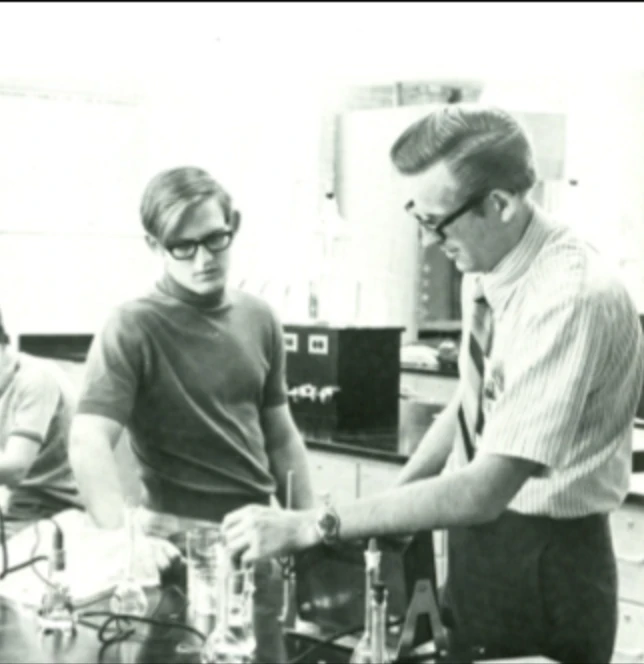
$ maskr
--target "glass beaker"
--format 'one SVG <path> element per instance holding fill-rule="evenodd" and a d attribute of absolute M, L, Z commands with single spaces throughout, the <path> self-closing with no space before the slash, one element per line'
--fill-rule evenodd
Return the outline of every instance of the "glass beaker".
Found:
<path fill-rule="evenodd" d="M 148 600 L 142 585 L 136 577 L 135 566 L 137 556 L 140 552 L 140 548 L 144 535 L 139 529 L 137 521 L 137 508 L 127 504 L 124 511 L 124 526 L 127 537 L 125 565 L 122 578 L 117 585 L 110 600 L 110 608 L 113 613 L 140 616 L 144 616 L 148 608 Z"/>
<path fill-rule="evenodd" d="M 206 664 L 250 664 L 255 661 L 256 643 L 253 620 L 254 594 L 255 590 L 254 567 L 249 565 L 238 567 L 232 563 L 225 553 L 221 555 L 227 559 L 222 565 L 226 569 L 220 569 L 217 616 L 216 626 L 209 636 L 201 651 L 201 663 Z"/>
<path fill-rule="evenodd" d="M 217 580 L 218 558 L 222 541 L 219 526 L 214 525 L 189 529 L 186 534 L 188 614 L 193 617 L 215 617 L 217 612 Z"/>

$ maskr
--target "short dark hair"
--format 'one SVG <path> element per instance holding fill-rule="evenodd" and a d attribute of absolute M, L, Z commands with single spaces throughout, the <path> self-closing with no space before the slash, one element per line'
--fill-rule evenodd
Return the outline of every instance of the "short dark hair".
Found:
<path fill-rule="evenodd" d="M 466 197 L 496 189 L 522 194 L 531 189 L 537 181 L 533 150 L 526 132 L 516 119 L 503 109 L 471 103 L 445 104 L 406 129 L 393 144 L 389 156 L 400 173 L 411 175 L 420 174 L 438 162 L 443 160 L 459 182 Z"/>
<path fill-rule="evenodd" d="M 221 206 L 227 223 L 231 223 L 233 210 L 231 196 L 208 172 L 201 168 L 189 166 L 162 171 L 152 178 L 146 187 L 142 197 L 140 212 L 143 227 L 147 233 L 163 242 L 172 234 L 188 211 L 209 198 L 215 198 Z"/>

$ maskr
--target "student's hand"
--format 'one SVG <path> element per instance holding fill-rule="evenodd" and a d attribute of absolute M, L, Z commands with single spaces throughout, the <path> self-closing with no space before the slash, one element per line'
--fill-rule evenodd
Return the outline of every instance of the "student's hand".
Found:
<path fill-rule="evenodd" d="M 256 505 L 249 505 L 227 514 L 222 523 L 222 533 L 231 556 L 243 563 L 249 563 L 265 558 L 283 555 L 318 544 L 319 539 L 315 525 L 316 517 L 314 510 L 296 511 Z"/>
<path fill-rule="evenodd" d="M 144 534 L 141 538 L 143 543 L 143 556 L 146 566 L 154 570 L 157 575 L 168 570 L 177 559 L 181 558 L 181 553 L 177 547 L 171 542 L 163 538 Z"/>
<path fill-rule="evenodd" d="M 144 586 L 149 587 L 158 585 L 160 581 L 160 575 L 170 567 L 176 559 L 182 557 L 178 548 L 169 541 L 160 537 L 148 535 L 140 532 L 136 536 L 133 554 L 132 571 L 135 579 Z M 110 536 L 115 538 L 114 544 L 117 556 L 122 557 L 122 564 L 126 566 L 128 551 L 130 545 L 127 534 L 123 529 L 111 532 Z"/>

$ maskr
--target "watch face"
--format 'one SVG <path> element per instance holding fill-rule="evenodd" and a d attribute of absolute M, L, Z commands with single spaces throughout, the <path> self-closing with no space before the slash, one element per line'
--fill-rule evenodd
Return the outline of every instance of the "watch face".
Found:
<path fill-rule="evenodd" d="M 320 521 L 320 527 L 326 532 L 333 531 L 336 521 L 333 515 L 329 513 L 325 513 L 322 517 Z"/>
<path fill-rule="evenodd" d="M 331 539 L 336 535 L 338 528 L 338 516 L 331 511 L 325 511 L 320 516 L 318 523 L 318 527 L 325 540 Z"/>

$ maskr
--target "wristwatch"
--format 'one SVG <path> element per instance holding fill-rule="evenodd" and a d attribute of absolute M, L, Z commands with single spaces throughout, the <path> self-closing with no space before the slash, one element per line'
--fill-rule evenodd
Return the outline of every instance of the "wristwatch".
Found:
<path fill-rule="evenodd" d="M 316 529 L 323 542 L 328 545 L 335 543 L 339 540 L 340 526 L 340 519 L 338 513 L 328 500 L 319 510 L 316 521 Z"/>

